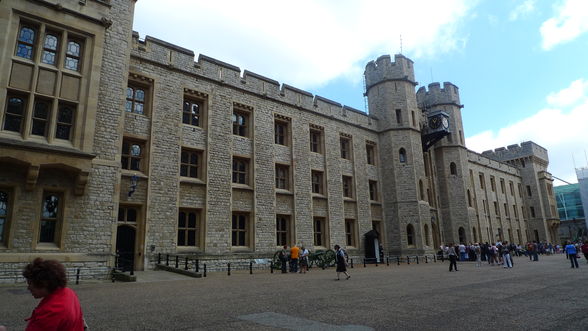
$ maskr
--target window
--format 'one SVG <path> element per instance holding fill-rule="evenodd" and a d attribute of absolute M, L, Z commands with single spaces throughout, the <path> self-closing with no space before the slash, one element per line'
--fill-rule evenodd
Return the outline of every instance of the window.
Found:
<path fill-rule="evenodd" d="M 472 202 L 471 193 L 469 189 L 467 191 L 468 206 L 471 207 L 472 207 Z"/>
<path fill-rule="evenodd" d="M 119 206 L 118 215 L 118 220 L 116 220 L 120 223 L 131 223 L 135 224 L 137 222 L 138 212 L 137 208 L 129 206 Z"/>
<path fill-rule="evenodd" d="M 379 200 L 378 189 L 377 181 L 369 180 L 369 190 L 370 200 L 374 201 L 378 201 Z"/>
<path fill-rule="evenodd" d="M 399 162 L 402 163 L 406 163 L 407 161 L 406 150 L 403 148 L 402 147 L 399 151 Z"/>
<path fill-rule="evenodd" d="M 527 218 L 527 215 L 526 210 L 523 205 L 522 207 L 521 205 L 521 211 L 523 218 Z"/>
<path fill-rule="evenodd" d="M 413 127 L 416 127 L 417 126 L 416 122 L 416 118 L 415 113 L 414 111 L 411 111 L 412 119 L 412 123 Z"/>
<path fill-rule="evenodd" d="M 43 51 L 41 59 L 41 62 L 51 65 L 55 65 L 56 63 L 58 47 L 59 47 L 59 38 L 57 33 L 51 31 L 47 31 L 44 38 L 43 47 Z"/>
<path fill-rule="evenodd" d="M 424 186 L 422 180 L 419 180 L 418 184 L 419 192 L 419 200 L 425 200 L 424 191 Z"/>
<path fill-rule="evenodd" d="M 460 244 L 461 243 L 466 243 L 467 238 L 466 237 L 465 229 L 462 227 L 461 226 L 458 230 L 458 235 Z"/>
<path fill-rule="evenodd" d="M 505 184 L 504 179 L 500 179 L 501 193 L 504 194 L 505 192 Z"/>
<path fill-rule="evenodd" d="M 186 149 L 182 148 L 181 153 L 180 176 L 186 177 L 197 178 L 201 178 L 202 152 L 193 150 Z"/>
<path fill-rule="evenodd" d="M 18 132 L 20 133 L 23 127 L 24 118 L 26 106 L 26 98 L 19 96 L 9 94 L 7 97 L 8 103 L 7 101 L 5 116 L 4 126 L 4 130 Z"/>
<path fill-rule="evenodd" d="M 346 245 L 349 246 L 356 247 L 357 245 L 356 237 L 355 220 L 353 219 L 345 219 L 345 227 L 346 241 Z"/>
<path fill-rule="evenodd" d="M 322 130 L 316 129 L 312 129 L 311 127 L 310 132 L 310 151 L 313 152 L 318 153 L 322 153 Z"/>
<path fill-rule="evenodd" d="M 397 124 L 401 124 L 402 122 L 402 120 L 401 109 L 397 109 L 395 110 L 396 116 L 396 118 Z"/>
<path fill-rule="evenodd" d="M 56 129 L 55 134 L 55 138 L 60 139 L 66 140 L 70 140 L 72 136 L 72 132 L 75 114 L 75 110 L 76 106 L 72 104 L 64 103 L 60 102 L 58 107 Z"/>
<path fill-rule="evenodd" d="M 522 198 L 522 187 L 520 183 L 517 184 L 517 185 L 519 197 Z"/>
<path fill-rule="evenodd" d="M 233 213 L 232 218 L 232 246 L 249 246 L 249 235 L 248 231 L 249 227 L 249 219 L 248 214 L 242 213 Z"/>
<path fill-rule="evenodd" d="M 143 171 L 142 164 L 141 162 L 144 156 L 144 143 L 129 139 L 123 139 L 123 145 L 122 150 L 121 163 L 122 169 L 141 171 Z"/>
<path fill-rule="evenodd" d="M 424 225 L 424 230 L 425 244 L 426 246 L 430 246 L 429 232 L 429 228 L 427 224 Z"/>
<path fill-rule="evenodd" d="M 477 232 L 475 227 L 472 227 L 472 230 L 474 242 L 478 242 L 477 236 Z"/>
<path fill-rule="evenodd" d="M 508 217 L 509 217 L 508 205 L 505 203 L 503 205 L 505 213 L 505 216 Z"/>
<path fill-rule="evenodd" d="M 0 245 L 5 246 L 7 243 L 8 230 L 9 222 L 9 209 L 8 209 L 10 201 L 10 195 L 8 190 L 4 189 L 0 189 Z"/>
<path fill-rule="evenodd" d="M 232 182 L 239 184 L 249 184 L 248 172 L 249 164 L 249 160 L 243 158 L 233 157 L 232 174 Z"/>
<path fill-rule="evenodd" d="M 500 211 L 498 205 L 499 204 L 495 201 L 496 202 L 493 202 L 495 214 L 498 216 L 500 215 Z"/>
<path fill-rule="evenodd" d="M 200 234 L 200 215 L 199 211 L 195 210 L 183 209 L 179 209 L 178 218 L 178 227 L 177 246 L 183 246 L 196 247 L 200 246 L 200 242 L 199 238 Z"/>
<path fill-rule="evenodd" d="M 410 246 L 414 246 L 415 244 L 414 231 L 414 227 L 410 224 L 409 224 L 406 229 L 407 241 L 407 245 Z"/>
<path fill-rule="evenodd" d="M 495 192 L 496 188 L 495 183 L 495 179 L 492 175 L 490 178 L 491 187 L 491 191 L 494 192 Z"/>
<path fill-rule="evenodd" d="M 146 88 L 132 85 L 128 85 L 127 89 L 126 104 L 125 108 L 127 112 L 139 114 L 145 114 L 146 92 Z"/>
<path fill-rule="evenodd" d="M 528 196 L 531 197 L 532 195 L 531 186 L 527 185 L 526 187 Z"/>
<path fill-rule="evenodd" d="M 36 135 L 46 137 L 48 130 L 48 122 L 50 118 L 51 105 L 50 101 L 42 99 L 36 99 L 33 110 L 33 118 L 31 132 L 32 135 Z"/>
<path fill-rule="evenodd" d="M 452 162 L 450 164 L 450 174 L 453 175 L 457 175 L 456 163 Z"/>
<path fill-rule="evenodd" d="M 341 158 L 350 160 L 351 158 L 351 140 L 348 138 L 344 137 L 340 137 L 340 142 Z"/>
<path fill-rule="evenodd" d="M 31 60 L 33 59 L 34 50 L 34 46 L 36 38 L 37 30 L 35 27 L 28 25 L 22 25 L 20 28 L 17 43 L 16 52 L 16 56 Z"/>
<path fill-rule="evenodd" d="M 41 243 L 56 243 L 57 245 L 59 234 L 59 228 L 61 224 L 61 215 L 63 206 L 62 206 L 60 194 L 55 193 L 44 193 L 43 197 L 41 217 L 39 241 Z"/>
<path fill-rule="evenodd" d="M 353 198 L 353 186 L 352 177 L 348 176 L 342 176 L 343 194 L 344 197 L 349 198 Z"/>
<path fill-rule="evenodd" d="M 232 116 L 233 128 L 233 134 L 238 136 L 249 137 L 249 121 L 250 113 L 245 111 L 235 109 Z"/>
<path fill-rule="evenodd" d="M 376 154 L 375 149 L 375 145 L 370 143 L 367 143 L 366 146 L 366 150 L 367 164 L 371 165 L 375 165 L 376 164 L 375 160 Z"/>
<path fill-rule="evenodd" d="M 512 181 L 509 181 L 509 185 L 510 191 L 511 196 L 514 196 L 514 185 Z"/>
<path fill-rule="evenodd" d="M 276 164 L 275 167 L 275 187 L 278 189 L 288 190 L 289 188 L 289 167 L 286 165 L 282 165 Z"/>
<path fill-rule="evenodd" d="M 203 123 L 201 123 L 202 120 L 203 104 L 202 102 L 189 99 L 184 99 L 182 117 L 182 123 L 194 126 L 202 126 Z"/>
<path fill-rule="evenodd" d="M 82 49 L 82 45 L 81 41 L 74 39 L 68 39 L 67 46 L 65 61 L 64 66 L 67 69 L 76 71 L 80 71 L 80 61 Z"/>
<path fill-rule="evenodd" d="M 530 209 L 530 213 L 531 217 L 533 217 L 534 219 L 535 215 L 535 211 L 534 207 L 531 206 Z"/>
<path fill-rule="evenodd" d="M 276 215 L 276 236 L 277 240 L 276 245 L 279 246 L 290 245 L 290 216 L 286 215 Z"/>
<path fill-rule="evenodd" d="M 516 206 L 517 205 L 512 205 L 513 207 L 514 216 L 517 220 L 518 218 L 518 212 Z"/>
<path fill-rule="evenodd" d="M 314 241 L 314 246 L 327 247 L 328 245 L 326 242 L 326 219 L 321 217 L 314 217 L 313 219 Z"/>
<path fill-rule="evenodd" d="M 312 187 L 312 193 L 320 194 L 324 194 L 323 183 L 323 172 L 314 170 L 311 171 Z"/>
<path fill-rule="evenodd" d="M 479 175 L 480 187 L 481 189 L 485 189 L 484 180 L 485 182 L 484 177 L 484 176 L 481 172 Z"/>
<path fill-rule="evenodd" d="M 275 144 L 284 145 L 288 145 L 288 122 L 286 121 L 276 120 L 274 123 L 274 138 Z"/>

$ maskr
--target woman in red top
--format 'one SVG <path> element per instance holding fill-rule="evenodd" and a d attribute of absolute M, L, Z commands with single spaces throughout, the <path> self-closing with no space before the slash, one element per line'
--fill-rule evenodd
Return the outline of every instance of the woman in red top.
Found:
<path fill-rule="evenodd" d="M 59 262 L 52 260 L 44 260 L 38 257 L 31 264 L 27 265 L 23 272 L 23 276 L 27 279 L 28 288 L 34 298 L 43 298 L 27 321 L 28 321 L 26 331 L 43 330 L 65 330 L 84 331 L 84 321 L 80 304 L 77 296 L 74 291 L 66 287 L 67 282 L 65 268 Z"/>

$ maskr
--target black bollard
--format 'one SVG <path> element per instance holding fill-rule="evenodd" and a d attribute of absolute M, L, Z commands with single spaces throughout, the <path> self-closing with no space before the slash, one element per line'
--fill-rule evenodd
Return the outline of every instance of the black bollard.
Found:
<path fill-rule="evenodd" d="M 179 256 L 176 255 L 175 264 L 175 268 L 178 269 L 179 265 Z"/>
<path fill-rule="evenodd" d="M 114 267 L 112 270 L 111 279 L 113 284 L 115 281 L 115 271 L 116 271 Z"/>
<path fill-rule="evenodd" d="M 398 255 L 397 260 L 397 264 L 399 267 L 400 263 L 400 258 Z"/>
<path fill-rule="evenodd" d="M 407 257 L 407 263 L 409 266 L 410 263 L 410 259 L 408 255 Z"/>
<path fill-rule="evenodd" d="M 80 268 L 77 268 L 76 277 L 76 285 L 79 285 L 80 272 Z"/>
<path fill-rule="evenodd" d="M 161 264 L 161 253 L 158 253 L 158 262 L 156 263 Z"/>
<path fill-rule="evenodd" d="M 131 277 L 133 274 L 134 276 L 134 268 L 132 265 L 130 272 Z"/>
<path fill-rule="evenodd" d="M 229 264 L 228 262 L 228 276 L 232 275 L 231 274 L 230 262 Z"/>
<path fill-rule="evenodd" d="M 166 254 L 166 266 L 169 266 L 169 254 Z"/>
<path fill-rule="evenodd" d="M 199 271 L 199 259 L 196 259 L 195 264 L 196 265 L 195 268 L 197 274 Z"/>
<path fill-rule="evenodd" d="M 366 266 L 366 261 L 364 257 L 363 261 L 364 269 Z"/>
<path fill-rule="evenodd" d="M 203 277 L 206 277 L 207 275 L 207 267 L 205 263 L 203 266 Z"/>
<path fill-rule="evenodd" d="M 253 274 L 252 270 L 252 266 L 253 262 L 251 261 L 250 260 L 249 268 L 250 274 Z"/>
<path fill-rule="evenodd" d="M 350 259 L 350 267 L 353 268 L 354 268 L 353 263 L 353 259 Z"/>
<path fill-rule="evenodd" d="M 188 257 L 185 257 L 185 266 L 184 270 L 188 270 Z"/>
<path fill-rule="evenodd" d="M 378 267 L 378 258 L 375 258 L 375 266 Z"/>
<path fill-rule="evenodd" d="M 417 254 L 416 259 L 416 263 L 419 264 L 419 258 Z"/>
<path fill-rule="evenodd" d="M 429 256 L 425 255 L 425 263 L 428 263 L 428 257 Z"/>
<path fill-rule="evenodd" d="M 436 259 L 436 254 L 434 254 L 433 257 L 434 262 L 436 263 L 437 262 Z"/>
<path fill-rule="evenodd" d="M 270 264 L 270 273 L 272 273 L 273 275 L 274 269 L 273 271 L 274 267 L 273 261 L 271 261 Z"/>

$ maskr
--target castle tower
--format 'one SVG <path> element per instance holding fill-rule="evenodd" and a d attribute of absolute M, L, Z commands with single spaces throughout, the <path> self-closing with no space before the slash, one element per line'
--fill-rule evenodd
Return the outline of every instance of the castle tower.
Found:
<path fill-rule="evenodd" d="M 430 179 L 438 190 L 437 194 L 439 205 L 436 210 L 437 214 L 432 216 L 434 230 L 440 229 L 444 243 L 454 243 L 479 241 L 479 227 L 474 224 L 470 225 L 470 220 L 476 218 L 474 210 L 469 216 L 467 195 L 471 185 L 469 179 L 467 152 L 464 141 L 460 99 L 458 88 L 449 82 L 445 82 L 442 89 L 439 83 L 428 84 L 428 90 L 422 86 L 417 92 L 417 98 L 419 106 L 423 111 L 427 120 L 427 128 L 432 130 L 435 125 L 432 118 L 433 114 L 441 112 L 448 115 L 448 128 L 449 134 L 439 141 L 428 151 L 425 160 L 431 160 L 431 168 L 435 168 L 436 176 Z M 474 194 L 472 189 L 469 194 Z"/>
<path fill-rule="evenodd" d="M 432 250 L 432 243 L 429 206 L 425 192 L 427 192 L 423 159 L 421 135 L 421 113 L 417 105 L 414 88 L 417 84 L 414 78 L 413 62 L 402 55 L 396 55 L 394 63 L 389 56 L 381 56 L 376 60 L 368 63 L 365 70 L 366 94 L 368 98 L 370 115 L 378 117 L 380 149 L 379 155 L 382 174 L 383 207 L 385 222 L 385 241 L 387 251 L 392 254 L 404 254 L 421 253 Z"/>

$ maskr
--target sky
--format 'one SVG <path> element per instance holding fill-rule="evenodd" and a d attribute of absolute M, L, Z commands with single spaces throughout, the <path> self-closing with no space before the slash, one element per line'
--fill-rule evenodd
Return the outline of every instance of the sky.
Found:
<path fill-rule="evenodd" d="M 415 75 L 420 87 L 435 82 L 451 82 L 459 87 L 467 149 L 479 152 L 531 140 L 548 149 L 550 161 L 548 172 L 568 182 L 577 183 L 575 168 L 588 166 L 588 25 L 588 0 L 305 0 L 291 1 L 269 0 L 167 0 L 163 6 L 161 0 L 139 0 L 136 4 L 134 26 L 142 38 L 148 35 L 237 66 L 242 70 L 248 70 L 366 112 L 364 96 L 363 72 L 367 63 L 381 55 L 401 53 L 415 62 Z M 565 185 L 563 181 L 555 180 L 554 185 Z"/>

